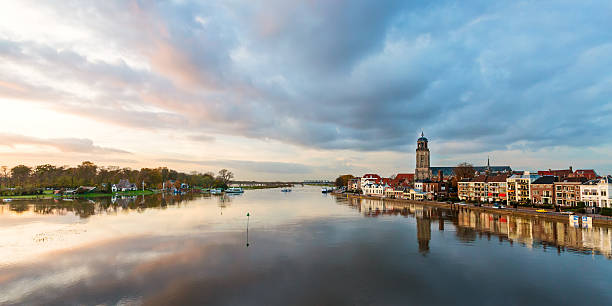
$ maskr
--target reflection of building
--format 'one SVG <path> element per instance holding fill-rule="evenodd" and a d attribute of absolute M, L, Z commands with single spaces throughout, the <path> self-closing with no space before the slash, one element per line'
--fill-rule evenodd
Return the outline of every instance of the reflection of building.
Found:
<path fill-rule="evenodd" d="M 428 218 L 416 218 L 417 224 L 417 241 L 418 239 L 419 252 L 425 254 L 429 252 L 429 242 L 431 239 L 431 220 Z"/>
<path fill-rule="evenodd" d="M 390 216 L 394 215 L 411 216 L 416 219 L 416 227 L 419 252 L 426 254 L 430 249 L 429 243 L 431 239 L 431 219 L 438 221 L 440 230 L 444 225 L 445 220 L 449 220 L 449 224 L 454 224 L 454 229 L 458 239 L 468 243 L 477 240 L 479 234 L 493 235 L 498 236 L 500 241 L 519 242 L 530 248 L 537 245 L 556 246 L 559 252 L 569 249 L 584 252 L 600 253 L 608 258 L 612 259 L 612 228 L 604 227 L 595 227 L 587 229 L 573 226 L 565 222 L 557 221 L 541 217 L 523 217 L 501 214 L 493 212 L 482 212 L 466 208 L 452 209 L 433 208 L 416 203 L 407 204 L 373 199 L 350 199 L 345 203 L 359 210 L 367 217 Z"/>

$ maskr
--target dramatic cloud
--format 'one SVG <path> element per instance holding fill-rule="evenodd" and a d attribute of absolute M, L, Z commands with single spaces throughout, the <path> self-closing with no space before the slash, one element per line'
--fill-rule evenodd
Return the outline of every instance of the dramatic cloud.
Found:
<path fill-rule="evenodd" d="M 606 1 L 576 2 L 542 1 L 533 2 L 377 1 L 268 1 L 150 1 L 80 1 L 4 3 L 0 8 L 0 98 L 18 99 L 60 112 L 136 130 L 183 133 L 184 139 L 207 144 L 223 135 L 283 143 L 323 150 L 380 151 L 411 152 L 420 129 L 447 155 L 499 151 L 610 146 L 612 140 L 612 34 L 611 3 Z M 93 148 L 93 143 L 78 145 Z"/>
<path fill-rule="evenodd" d="M 259 161 L 231 160 L 213 160 L 209 161 L 170 159 L 164 159 L 159 161 L 159 162 L 197 165 L 220 168 L 224 168 L 239 169 L 243 171 L 254 172 L 277 174 L 306 174 L 311 172 L 311 167 L 302 164 L 281 162 Z"/>
<path fill-rule="evenodd" d="M 85 153 L 106 154 L 110 153 L 131 154 L 129 152 L 122 150 L 98 146 L 94 145 L 93 141 L 89 139 L 69 138 L 45 139 L 14 134 L 0 133 L 0 146 L 14 147 L 17 145 L 30 145 L 52 147 L 57 149 L 62 152 Z"/>

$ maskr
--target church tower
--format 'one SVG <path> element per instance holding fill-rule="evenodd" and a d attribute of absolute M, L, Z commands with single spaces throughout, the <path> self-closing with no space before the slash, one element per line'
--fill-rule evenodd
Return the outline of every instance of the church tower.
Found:
<path fill-rule="evenodd" d="M 417 140 L 416 159 L 415 180 L 422 180 L 431 179 L 430 162 L 430 152 L 428 148 L 428 139 L 424 137 L 424 133 L 422 131 L 421 137 Z"/>

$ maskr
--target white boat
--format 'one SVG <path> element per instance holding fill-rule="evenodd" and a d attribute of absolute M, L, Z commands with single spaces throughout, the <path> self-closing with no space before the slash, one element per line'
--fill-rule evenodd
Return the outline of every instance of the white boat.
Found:
<path fill-rule="evenodd" d="M 213 194 L 222 194 L 223 191 L 220 189 L 210 189 L 210 193 Z"/>
<path fill-rule="evenodd" d="M 242 193 L 244 192 L 242 188 L 240 187 L 231 187 L 229 188 L 224 192 L 228 193 L 232 193 L 236 194 L 238 193 Z"/>
<path fill-rule="evenodd" d="M 321 190 L 322 193 L 328 193 L 332 191 L 331 188 L 325 187 L 324 186 Z"/>
<path fill-rule="evenodd" d="M 289 192 L 293 191 L 289 188 L 284 188 L 280 190 L 283 192 Z"/>
<path fill-rule="evenodd" d="M 8 198 L 7 199 L 3 199 L 3 202 L 12 202 L 12 199 Z"/>

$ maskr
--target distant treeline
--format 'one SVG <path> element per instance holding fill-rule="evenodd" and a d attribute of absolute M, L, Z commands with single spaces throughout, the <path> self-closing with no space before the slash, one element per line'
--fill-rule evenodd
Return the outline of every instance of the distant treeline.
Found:
<path fill-rule="evenodd" d="M 215 174 L 211 172 L 202 173 L 198 172 L 184 173 L 163 167 L 155 168 L 144 168 L 137 170 L 112 166 L 98 166 L 91 162 L 86 161 L 76 167 L 58 166 L 47 164 L 31 167 L 21 165 L 10 168 L 6 166 L 0 167 L 0 190 L 15 189 L 28 190 L 27 194 L 33 194 L 32 190 L 47 188 L 76 188 L 80 186 L 97 186 L 99 191 L 110 190 L 112 184 L 116 184 L 122 179 L 127 179 L 141 188 L 143 181 L 146 189 L 157 189 L 162 187 L 163 182 L 173 181 L 208 188 L 226 187 L 229 182 L 233 177 L 233 173 L 224 169 Z"/>

